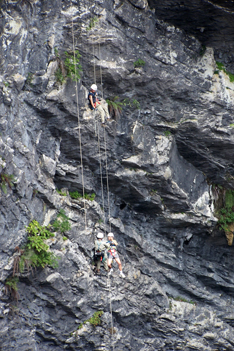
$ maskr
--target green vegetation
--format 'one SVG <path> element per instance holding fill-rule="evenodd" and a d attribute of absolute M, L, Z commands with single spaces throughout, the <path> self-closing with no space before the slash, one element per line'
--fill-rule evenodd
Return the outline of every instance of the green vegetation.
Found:
<path fill-rule="evenodd" d="M 73 191 L 75 192 L 69 192 L 70 195 L 72 199 L 76 199 L 83 198 L 83 194 L 82 196 L 78 191 Z M 85 193 L 84 196 L 85 199 L 92 201 L 94 200 L 96 195 L 94 194 L 96 193 L 89 194 Z"/>
<path fill-rule="evenodd" d="M 29 72 L 27 76 L 26 83 L 27 84 L 29 84 L 29 86 L 32 82 L 33 77 L 33 73 L 31 72 Z"/>
<path fill-rule="evenodd" d="M 58 59 L 60 56 L 59 55 L 58 48 L 55 47 L 54 50 L 55 55 Z"/>
<path fill-rule="evenodd" d="M 125 103 L 120 101 L 118 96 L 114 96 L 116 97 L 111 97 L 110 99 L 106 99 L 106 101 L 108 105 L 109 112 L 112 117 L 119 117 Z"/>
<path fill-rule="evenodd" d="M 54 74 L 57 82 L 61 84 L 63 84 L 65 81 L 65 76 L 61 68 L 59 67 L 58 67 Z"/>
<path fill-rule="evenodd" d="M 9 83 L 4 81 L 3 83 L 5 87 L 8 87 L 9 85 Z"/>
<path fill-rule="evenodd" d="M 106 103 L 107 102 L 110 115 L 115 118 L 120 116 L 121 113 L 123 109 L 123 107 L 129 107 L 135 109 L 140 109 L 140 104 L 138 100 L 134 99 L 130 100 L 129 98 L 125 98 L 124 100 L 120 101 L 119 96 L 116 96 L 112 97 L 108 98 L 110 99 L 106 99 Z"/>
<path fill-rule="evenodd" d="M 201 45 L 200 51 L 199 54 L 200 56 L 204 56 L 204 55 L 206 51 L 206 46 L 205 45 Z"/>
<path fill-rule="evenodd" d="M 145 65 L 145 61 L 141 59 L 139 59 L 132 64 L 134 64 L 134 68 L 139 68 L 144 66 Z"/>
<path fill-rule="evenodd" d="M 182 297 L 178 296 L 177 297 L 173 298 L 175 297 L 171 297 L 173 300 L 183 302 L 189 303 L 195 305 L 196 305 L 196 302 L 192 301 L 193 300 L 188 300 Z"/>
<path fill-rule="evenodd" d="M 24 272 L 25 267 L 29 271 L 36 267 L 40 267 L 44 268 L 47 265 L 54 267 L 58 267 L 57 259 L 55 255 L 49 251 L 49 246 L 44 241 L 54 236 L 54 234 L 50 232 L 49 227 L 41 226 L 37 221 L 33 220 L 26 228 L 28 235 L 28 241 L 25 247 L 21 250 L 18 246 L 16 249 L 20 255 L 16 255 L 14 259 L 13 275 Z"/>
<path fill-rule="evenodd" d="M 78 50 L 75 50 L 75 53 L 71 52 L 72 53 L 64 52 L 65 58 L 64 63 L 60 56 L 57 48 L 54 49 L 54 50 L 56 58 L 58 62 L 58 67 L 54 74 L 57 82 L 61 84 L 65 82 L 67 77 L 73 79 L 71 80 L 76 81 L 80 79 L 80 75 L 82 71 L 82 67 L 79 62 L 80 62 L 80 59 L 81 55 L 80 55 Z"/>
<path fill-rule="evenodd" d="M 67 77 L 71 78 L 74 81 L 76 81 L 80 79 L 80 74 L 82 70 L 82 67 L 79 62 L 80 60 L 81 55 L 80 55 L 78 50 L 75 50 L 75 54 L 66 52 L 65 53 L 66 58 L 64 62 L 64 65 L 67 71 Z"/>
<path fill-rule="evenodd" d="M 164 131 L 164 135 L 169 138 L 171 136 L 171 132 L 168 130 L 166 131 Z"/>
<path fill-rule="evenodd" d="M 81 329 L 82 328 L 84 324 L 89 323 L 94 326 L 100 325 L 101 323 L 101 319 L 99 318 L 103 315 L 103 311 L 98 311 L 94 313 L 92 317 L 87 320 L 79 325 L 78 329 Z"/>
<path fill-rule="evenodd" d="M 13 182 L 16 181 L 13 175 L 10 175 L 2 173 L 0 175 L 0 185 L 2 189 L 2 190 L 6 195 L 7 193 L 7 184 L 11 190 L 12 186 L 13 188 Z"/>
<path fill-rule="evenodd" d="M 67 194 L 66 193 L 61 191 L 62 190 L 56 189 L 57 193 L 62 196 L 66 196 Z"/>
<path fill-rule="evenodd" d="M 234 223 L 234 211 L 233 213 L 234 207 L 234 190 L 229 190 L 231 189 L 227 190 L 226 189 L 225 198 L 225 203 L 223 207 L 223 208 L 220 209 L 217 214 L 219 221 L 218 219 L 218 223 L 220 227 L 220 229 L 222 229 L 226 232 L 224 233 L 229 233 L 230 231 L 230 227 L 229 229 L 230 224 Z"/>
<path fill-rule="evenodd" d="M 230 82 L 234 82 L 234 74 L 231 73 L 227 71 L 224 64 L 220 62 L 216 61 L 217 69 L 219 69 L 215 71 L 214 74 L 216 74 L 220 71 L 222 71 L 228 75 L 229 77 Z"/>
<path fill-rule="evenodd" d="M 69 239 L 65 236 L 63 236 L 63 241 L 65 241 Z"/>
<path fill-rule="evenodd" d="M 152 189 L 150 192 L 150 195 L 153 196 L 157 194 L 157 190 L 156 189 Z"/>
<path fill-rule="evenodd" d="M 126 97 L 123 101 L 123 106 L 129 106 L 131 108 L 140 109 L 140 104 L 138 100 L 134 99 L 131 100 L 127 98 Z"/>
<path fill-rule="evenodd" d="M 95 15 L 95 17 L 91 18 L 89 24 L 90 25 L 86 27 L 87 32 L 88 31 L 92 29 L 98 21 L 98 19 Z"/>
<path fill-rule="evenodd" d="M 234 124 L 230 124 L 230 127 L 234 128 Z"/>
<path fill-rule="evenodd" d="M 26 229 L 29 235 L 28 237 L 28 241 L 26 245 L 25 249 L 21 256 L 20 265 L 20 271 L 22 272 L 26 265 L 28 268 L 33 267 L 42 267 L 44 268 L 47 264 L 53 267 L 57 267 L 57 259 L 52 252 L 49 251 L 49 246 L 44 241 L 50 238 L 55 236 L 46 226 L 42 226 L 35 220 L 31 221 Z"/>
<path fill-rule="evenodd" d="M 71 229 L 71 226 L 69 222 L 69 218 L 66 215 L 64 210 L 62 209 L 60 209 L 59 213 L 55 221 L 53 222 L 52 227 L 53 227 L 55 231 L 60 232 L 62 234 Z"/>
<path fill-rule="evenodd" d="M 7 279 L 5 283 L 5 292 L 6 294 L 10 294 L 13 298 L 13 299 L 18 300 L 19 295 L 18 292 L 18 285 L 19 279 L 16 277 L 11 277 Z"/>

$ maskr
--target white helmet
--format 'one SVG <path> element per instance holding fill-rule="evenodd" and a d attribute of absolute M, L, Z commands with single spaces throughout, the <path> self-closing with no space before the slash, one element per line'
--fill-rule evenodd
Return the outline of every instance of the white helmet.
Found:
<path fill-rule="evenodd" d="M 97 235 L 98 240 L 99 239 L 103 239 L 104 235 L 103 237 L 103 233 L 99 232 Z"/>
<path fill-rule="evenodd" d="M 109 232 L 107 236 L 110 237 L 114 237 L 114 235 L 111 231 L 110 234 Z"/>
<path fill-rule="evenodd" d="M 97 89 L 97 85 L 96 84 L 92 84 L 91 87 L 91 89 L 96 91 Z"/>

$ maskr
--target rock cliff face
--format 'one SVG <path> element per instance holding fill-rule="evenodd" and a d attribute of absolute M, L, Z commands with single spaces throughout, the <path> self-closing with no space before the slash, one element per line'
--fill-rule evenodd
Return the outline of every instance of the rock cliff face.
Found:
<path fill-rule="evenodd" d="M 137 350 L 142 351 L 165 350 L 233 350 L 234 340 L 233 333 L 234 319 L 232 303 L 234 289 L 233 266 L 233 246 L 228 246 L 224 232 L 218 230 L 214 204 L 220 201 L 217 195 L 221 189 L 233 189 L 234 183 L 233 153 L 234 149 L 234 85 L 224 70 L 217 70 L 212 43 L 207 40 L 205 53 L 200 41 L 161 19 L 148 5 L 147 0 L 115 1 L 21 1 L 3 2 L 1 6 L 0 34 L 0 175 L 14 175 L 15 180 L 12 187 L 9 179 L 2 188 L 0 200 L 0 282 L 1 286 L 0 319 L 0 350 L 44 350 Z M 42 226 L 52 223 L 60 209 L 64 209 L 72 228 L 65 233 L 67 240 L 58 232 L 47 242 L 51 250 L 59 258 L 59 266 L 40 268 L 19 275 L 18 302 L 5 293 L 5 280 L 12 275 L 16 247 L 23 248 L 27 241 L 26 227 L 35 218 Z M 94 275 L 90 261 L 95 235 L 99 230 L 105 233 L 112 229 L 119 244 L 119 252 L 126 278 L 120 278 L 115 264 L 113 275 L 109 279 L 103 269 L 100 276 Z M 110 100 L 122 102 L 122 110 L 103 127 L 98 116 L 87 107 L 87 95 L 89 87 L 93 82 L 97 83 L 101 95 Z M 66 52 L 73 53 L 73 43 L 81 55 L 82 74 L 78 84 L 68 78 L 62 84 L 57 80 L 62 71 Z M 95 200 L 72 199 L 68 193 L 76 191 L 96 194 Z M 89 322 L 81 325 L 93 316 L 96 311 L 103 311 L 100 324 L 95 327 Z"/>

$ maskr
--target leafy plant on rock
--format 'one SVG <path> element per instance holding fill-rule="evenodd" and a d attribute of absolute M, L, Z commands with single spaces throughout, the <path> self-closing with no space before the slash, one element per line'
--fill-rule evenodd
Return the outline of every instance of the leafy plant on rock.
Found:
<path fill-rule="evenodd" d="M 77 190 L 73 192 L 69 192 L 70 195 L 72 199 L 77 199 L 75 200 L 82 198 L 83 198 L 83 194 L 82 196 Z M 96 195 L 94 194 L 96 193 L 87 194 L 86 192 L 84 195 L 85 200 L 86 199 L 92 201 L 94 200 Z"/>
<path fill-rule="evenodd" d="M 164 135 L 169 138 L 171 136 L 171 132 L 169 130 L 165 130 L 167 131 L 164 131 Z"/>
<path fill-rule="evenodd" d="M 125 104 L 125 103 L 120 101 L 118 96 L 114 96 L 116 97 L 111 97 L 110 99 L 106 99 L 106 101 L 108 105 L 109 112 L 112 117 L 116 118 L 120 117 L 120 115 L 122 111 L 123 107 Z"/>
<path fill-rule="evenodd" d="M 64 63 L 67 73 L 67 77 L 71 78 L 74 81 L 76 81 L 80 79 L 80 74 L 82 71 L 82 67 L 79 62 L 80 60 L 81 55 L 80 55 L 78 50 L 75 50 L 75 54 L 71 53 L 65 52 L 66 59 L 65 59 Z"/>
<path fill-rule="evenodd" d="M 13 183 L 15 180 L 14 176 L 12 175 L 7 174 L 3 173 L 1 173 L 0 176 L 0 183 L 2 190 L 6 195 L 7 193 L 7 184 L 11 190 L 12 186 L 13 188 Z"/>
<path fill-rule="evenodd" d="M 135 68 L 139 68 L 144 66 L 145 65 L 145 61 L 141 59 L 136 60 L 134 63 L 133 62 Z"/>
<path fill-rule="evenodd" d="M 229 189 L 224 192 L 225 196 L 224 206 L 217 212 L 218 222 L 219 228 L 224 230 L 225 233 L 228 241 L 228 245 L 232 245 L 233 240 L 234 222 L 234 190 Z"/>
<path fill-rule="evenodd" d="M 69 218 L 66 215 L 64 210 L 62 209 L 60 209 L 59 213 L 55 221 L 54 221 L 52 225 L 55 231 L 58 231 L 63 234 L 64 233 L 67 231 L 69 231 L 71 228 L 71 226 L 69 222 Z"/>
<path fill-rule="evenodd" d="M 229 77 L 230 82 L 234 82 L 234 74 L 231 73 L 227 71 L 224 64 L 220 62 L 216 61 L 217 69 L 214 73 L 216 74 L 217 73 L 220 71 L 222 71 L 228 75 Z"/>
<path fill-rule="evenodd" d="M 90 19 L 89 26 L 86 27 L 87 32 L 88 31 L 92 29 L 98 21 L 98 19 L 95 15 L 94 17 Z"/>
<path fill-rule="evenodd" d="M 19 296 L 18 291 L 18 286 L 19 278 L 17 277 L 9 277 L 5 282 L 5 293 L 6 295 L 10 294 L 10 295 L 13 299 L 18 300 Z"/>
<path fill-rule="evenodd" d="M 81 329 L 82 328 L 84 324 L 89 323 L 94 326 L 96 327 L 97 326 L 101 324 L 101 320 L 100 318 L 103 314 L 105 312 L 101 311 L 96 311 L 91 318 L 90 318 L 79 325 L 78 329 Z"/>
<path fill-rule="evenodd" d="M 42 226 L 34 219 L 26 228 L 28 235 L 28 241 L 23 249 L 19 249 L 19 247 L 15 247 L 18 253 L 14 258 L 13 271 L 13 275 L 21 273 L 26 269 L 29 271 L 36 267 L 41 267 L 43 268 L 48 265 L 53 267 L 57 267 L 58 263 L 57 258 L 53 253 L 49 251 L 49 247 L 45 241 L 50 238 L 55 236 L 48 228 L 49 227 Z"/>
<path fill-rule="evenodd" d="M 66 192 L 62 192 L 61 190 L 57 189 L 56 188 L 57 193 L 62 196 L 66 196 L 67 195 Z"/>

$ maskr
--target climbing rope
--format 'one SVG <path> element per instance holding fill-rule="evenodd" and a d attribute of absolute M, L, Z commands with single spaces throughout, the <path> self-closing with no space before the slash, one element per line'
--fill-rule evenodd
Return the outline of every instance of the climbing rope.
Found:
<path fill-rule="evenodd" d="M 106 225 L 105 227 L 106 221 L 105 211 L 104 194 L 103 177 L 102 172 L 102 165 L 101 152 L 100 141 L 99 124 L 97 125 L 98 143 L 99 159 L 100 176 L 101 186 L 102 201 L 104 216 L 104 227 L 105 237 L 106 235 Z"/>
<path fill-rule="evenodd" d="M 101 187 L 102 199 L 104 215 L 104 225 L 105 237 L 106 235 L 106 220 L 105 211 L 104 194 L 103 177 L 102 164 L 101 153 L 100 138 L 99 127 L 99 123 L 97 123 L 98 146 L 99 158 L 100 177 L 101 183 Z M 109 190 L 108 170 L 107 163 L 107 153 L 106 140 L 105 127 L 103 127 L 104 131 L 104 138 L 105 152 L 106 166 L 107 186 L 108 200 L 109 218 L 110 220 L 110 211 Z M 107 283 L 109 287 L 109 300 L 111 319 L 111 338 L 113 339 L 114 332 L 113 325 L 112 303 L 111 292 L 111 288 L 110 277 L 108 274 L 108 278 Z M 93 64 L 94 82 L 96 85 L 96 73 L 95 58 L 94 41 L 94 37 L 92 41 L 93 53 L 93 58 L 94 62 Z M 102 73 L 101 64 L 100 67 L 100 74 L 101 84 L 102 100 L 103 98 L 103 90 L 102 77 Z M 100 58 L 100 39 L 99 37 L 99 60 Z M 96 124 L 96 110 L 94 110 L 94 114 L 95 122 Z M 114 343 L 112 339 L 112 350 L 114 351 Z M 90 7 L 90 13 L 91 11 L 91 5 Z M 111 224 L 110 226 L 110 232 L 111 230 Z"/>
<path fill-rule="evenodd" d="M 81 136 L 81 130 L 80 132 L 81 127 L 80 123 L 79 106 L 78 89 L 77 72 L 75 56 L 75 47 L 74 36 L 74 32 L 73 15 L 72 18 L 72 32 L 73 52 L 74 63 L 75 73 L 75 81 L 76 101 L 77 116 L 78 124 L 78 132 L 79 138 L 80 158 L 81 171 L 82 181 L 82 185 L 83 199 L 84 209 L 85 225 L 85 229 L 87 229 L 87 221 L 86 212 L 85 199 L 84 182 L 83 163 L 82 149 Z"/>
<path fill-rule="evenodd" d="M 108 170 L 108 164 L 107 159 L 108 161 L 107 154 L 107 145 L 105 127 L 104 130 L 104 141 L 105 153 L 105 157 L 106 163 L 105 161 L 106 171 L 106 178 L 107 194 L 108 210 L 109 228 L 110 233 L 111 231 L 110 212 L 110 196 L 109 187 Z M 102 68 L 100 63 L 100 80 L 102 99 L 103 99 L 103 90 L 102 73 Z M 99 37 L 99 47 L 98 45 L 99 51 L 99 59 L 101 62 L 101 58 L 100 41 L 100 34 Z"/>
<path fill-rule="evenodd" d="M 104 140 L 105 152 L 106 168 L 106 179 L 107 193 L 108 209 L 109 228 L 109 232 L 111 232 L 111 226 L 110 217 L 111 219 L 110 212 L 110 195 L 109 186 L 108 169 L 108 164 L 107 159 L 108 161 L 107 154 L 107 143 L 105 129 L 104 127 Z"/>
<path fill-rule="evenodd" d="M 109 293 L 109 304 L 110 308 L 111 320 L 111 329 L 112 345 L 112 350 L 114 351 L 114 342 L 113 337 L 114 333 L 113 322 L 112 304 L 111 288 L 111 280 L 109 276 L 108 275 L 108 279 Z"/>

